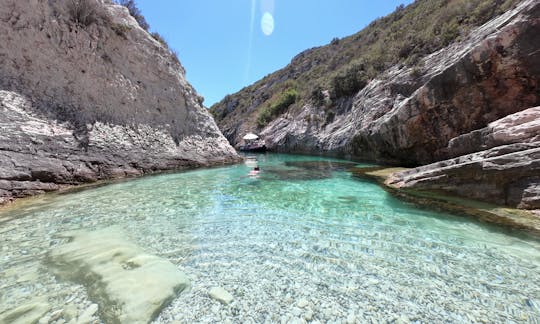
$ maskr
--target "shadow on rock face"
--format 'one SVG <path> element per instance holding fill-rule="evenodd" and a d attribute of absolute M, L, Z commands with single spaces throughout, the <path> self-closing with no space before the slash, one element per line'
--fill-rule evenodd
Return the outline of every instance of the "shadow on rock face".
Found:
<path fill-rule="evenodd" d="M 356 165 L 355 163 L 349 162 L 316 161 L 289 161 L 284 163 L 284 167 L 270 167 L 264 170 L 264 177 L 268 179 L 272 179 L 293 181 L 298 180 L 302 181 L 307 180 L 318 180 L 331 178 L 333 171 L 345 171 Z"/>
<path fill-rule="evenodd" d="M 284 163 L 286 166 L 306 169 L 310 170 L 333 171 L 346 171 L 356 165 L 356 163 L 352 162 L 323 161 L 289 161 Z"/>
<path fill-rule="evenodd" d="M 311 170 L 295 168 L 284 168 L 272 167 L 264 170 L 264 177 L 268 180 L 275 180 L 273 179 L 290 181 L 301 180 L 315 180 L 326 179 L 331 177 L 331 172 L 328 170 Z"/>

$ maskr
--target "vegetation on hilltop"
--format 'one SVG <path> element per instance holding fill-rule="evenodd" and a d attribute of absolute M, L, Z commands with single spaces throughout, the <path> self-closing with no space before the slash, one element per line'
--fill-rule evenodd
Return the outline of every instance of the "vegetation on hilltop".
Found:
<path fill-rule="evenodd" d="M 67 13 L 73 22 L 84 27 L 96 22 L 101 18 L 106 20 L 106 15 L 96 0 L 68 0 L 66 5 Z M 132 17 L 136 20 L 140 27 L 150 33 L 150 26 L 146 19 L 136 4 L 135 0 L 109 0 L 109 3 L 114 3 L 126 7 Z M 112 27 L 119 36 L 125 36 L 129 29 L 129 27 L 122 25 L 112 25 Z M 158 32 L 152 32 L 151 36 L 167 48 L 170 49 L 169 45 L 163 37 Z"/>
<path fill-rule="evenodd" d="M 127 8 L 130 14 L 138 23 L 140 27 L 149 32 L 152 37 L 170 51 L 174 60 L 178 63 L 180 63 L 177 52 L 170 47 L 168 43 L 162 35 L 155 31 L 150 33 L 150 26 L 146 19 L 136 4 L 135 0 L 114 0 L 114 2 L 123 6 Z"/>
<path fill-rule="evenodd" d="M 135 0 L 117 0 L 116 2 L 121 5 L 126 7 L 128 10 L 131 16 L 135 18 L 139 25 L 139 26 L 147 31 L 150 29 L 150 26 L 143 15 L 142 14 L 140 10 L 137 6 L 135 2 Z"/>
<path fill-rule="evenodd" d="M 309 101 L 321 106 L 327 96 L 334 100 L 351 97 L 363 88 L 368 82 L 387 69 L 397 64 L 415 67 L 421 58 L 449 45 L 469 33 L 471 29 L 481 25 L 517 4 L 520 0 L 418 0 L 408 6 L 399 6 L 392 14 L 374 21 L 361 31 L 351 36 L 342 39 L 334 38 L 329 45 L 308 50 L 296 56 L 288 66 L 225 98 L 220 102 L 211 107 L 211 112 L 222 129 L 225 124 L 234 122 L 252 120 L 259 127 L 263 127 L 283 113 L 303 107 Z M 276 102 L 281 100 L 294 90 L 294 100 L 284 100 L 288 104 L 276 106 Z M 332 115 L 332 105 L 325 107 Z"/>
<path fill-rule="evenodd" d="M 288 88 L 282 93 L 276 94 L 275 99 L 271 99 L 269 105 L 264 107 L 259 113 L 257 121 L 260 126 L 265 126 L 268 122 L 272 120 L 277 116 L 286 111 L 288 107 L 292 105 L 296 100 L 298 96 L 298 93 L 295 88 Z"/>
<path fill-rule="evenodd" d="M 73 22 L 82 26 L 88 26 L 97 21 L 99 16 L 102 16 L 103 14 L 99 12 L 98 8 L 97 3 L 92 1 L 86 0 L 71 0 L 67 2 L 67 13 L 71 18 Z"/>

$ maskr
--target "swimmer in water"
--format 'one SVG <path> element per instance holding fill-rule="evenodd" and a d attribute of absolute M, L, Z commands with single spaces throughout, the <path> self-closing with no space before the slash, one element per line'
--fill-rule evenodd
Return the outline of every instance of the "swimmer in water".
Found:
<path fill-rule="evenodd" d="M 253 168 L 254 169 L 250 171 L 249 174 L 251 176 L 257 176 L 260 172 L 260 168 L 257 166 Z"/>

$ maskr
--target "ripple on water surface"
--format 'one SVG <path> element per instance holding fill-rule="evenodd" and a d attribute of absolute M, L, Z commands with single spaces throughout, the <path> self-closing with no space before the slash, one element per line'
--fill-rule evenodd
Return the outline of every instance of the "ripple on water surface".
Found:
<path fill-rule="evenodd" d="M 349 164 L 325 159 L 282 155 L 259 155 L 258 162 L 263 170 L 258 177 L 248 177 L 249 166 L 243 165 L 142 178 L 66 195 L 49 195 L 17 207 L 3 210 L 0 219 L 0 313 L 35 300 L 50 306 L 40 315 L 53 320 L 79 318 L 97 302 L 101 308 L 108 306 L 89 297 L 85 286 L 56 279 L 46 261 L 48 253 L 67 241 L 58 234 L 72 230 L 93 230 L 113 226 L 121 227 L 127 238 L 149 253 L 171 261 L 191 279 L 192 289 L 181 294 L 156 318 L 155 322 L 213 322 L 231 320 L 236 322 L 317 321 L 341 320 L 350 322 L 383 321 L 456 322 L 540 322 L 540 257 L 538 240 L 462 217 L 419 209 L 391 197 L 377 185 L 353 178 L 347 171 Z M 231 304 L 223 305 L 208 296 L 208 291 L 215 286 L 224 288 L 235 297 Z M 89 314 L 96 320 L 100 312 Z"/>

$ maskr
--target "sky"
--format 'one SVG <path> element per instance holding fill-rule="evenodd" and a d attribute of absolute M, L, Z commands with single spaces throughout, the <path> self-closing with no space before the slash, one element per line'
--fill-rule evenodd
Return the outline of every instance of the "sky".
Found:
<path fill-rule="evenodd" d="M 228 94 L 232 94 L 273 72 L 286 66 L 294 56 L 307 49 L 327 44 L 335 37 L 341 38 L 356 33 L 375 19 L 389 14 L 400 4 L 409 4 L 413 0 L 381 0 L 377 1 L 361 0 L 136 0 L 137 4 L 150 25 L 152 31 L 160 33 L 177 53 L 182 64 L 186 70 L 186 78 L 205 99 L 204 105 L 208 107 L 222 99 Z"/>

